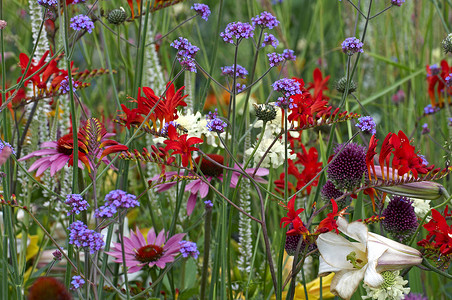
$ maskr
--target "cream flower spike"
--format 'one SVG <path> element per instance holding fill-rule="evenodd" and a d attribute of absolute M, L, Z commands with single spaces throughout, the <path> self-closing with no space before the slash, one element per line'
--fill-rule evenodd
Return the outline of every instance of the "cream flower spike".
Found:
<path fill-rule="evenodd" d="M 367 285 L 374 288 L 378 287 L 384 282 L 384 278 L 380 273 L 384 271 L 394 271 L 420 264 L 422 261 L 421 253 L 413 248 L 399 243 L 384 237 L 380 235 L 368 232 L 367 226 L 360 222 L 356 222 L 348 223 L 344 218 L 340 217 L 337 219 L 338 229 L 343 233 L 357 242 L 351 242 L 342 236 L 332 232 L 328 232 L 320 235 L 317 240 L 317 245 L 320 252 L 320 258 L 319 275 L 326 275 L 332 272 L 336 272 L 330 287 L 332 293 L 345 299 L 350 299 L 363 279 Z"/>

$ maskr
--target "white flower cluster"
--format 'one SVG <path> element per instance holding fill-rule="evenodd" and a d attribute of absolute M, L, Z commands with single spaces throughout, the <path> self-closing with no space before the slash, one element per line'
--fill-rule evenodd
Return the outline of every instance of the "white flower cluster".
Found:
<path fill-rule="evenodd" d="M 414 206 L 415 213 L 418 218 L 424 218 L 426 214 L 428 214 L 431 210 L 430 204 L 431 200 L 418 199 L 414 198 L 409 198 L 413 201 L 412 205 Z M 428 221 L 430 217 L 428 217 L 427 220 Z"/>
<path fill-rule="evenodd" d="M 390 282 L 385 281 L 381 286 L 377 288 L 373 288 L 365 284 L 362 285 L 366 289 L 367 295 L 361 297 L 362 299 L 366 299 L 387 300 L 385 299 L 393 300 L 397 300 L 404 299 L 406 294 L 410 293 L 410 287 L 405 288 L 404 286 L 409 282 L 403 279 L 403 277 L 399 276 L 399 271 L 396 271 L 392 274 Z"/>

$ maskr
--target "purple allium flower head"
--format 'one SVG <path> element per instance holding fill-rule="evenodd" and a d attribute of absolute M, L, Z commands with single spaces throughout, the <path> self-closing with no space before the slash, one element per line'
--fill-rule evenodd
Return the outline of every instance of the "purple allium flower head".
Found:
<path fill-rule="evenodd" d="M 69 205 L 72 209 L 68 211 L 67 216 L 73 215 L 77 215 L 82 211 L 86 211 L 89 206 L 90 208 L 90 206 L 87 201 L 83 199 L 83 197 L 79 194 L 68 194 L 66 197 L 65 204 Z"/>
<path fill-rule="evenodd" d="M 300 89 L 300 83 L 294 79 L 283 78 L 279 80 L 278 80 L 272 84 L 273 87 L 275 91 L 280 92 L 286 97 L 289 97 L 293 95 L 300 94 L 302 93 Z"/>
<path fill-rule="evenodd" d="M 254 26 L 248 23 L 236 22 L 232 22 L 227 25 L 224 31 L 220 33 L 220 35 L 223 39 L 225 42 L 237 45 L 238 44 L 239 44 L 242 39 L 247 39 L 253 37 L 254 33 Z"/>
<path fill-rule="evenodd" d="M 337 189 L 351 191 L 355 188 L 358 187 L 367 169 L 365 160 L 367 149 L 364 147 L 354 143 L 350 143 L 345 146 L 341 144 L 336 147 L 334 151 L 335 156 L 337 155 L 336 159 L 330 163 L 327 173 L 327 178 L 332 181 Z"/>
<path fill-rule="evenodd" d="M 237 64 L 236 67 L 236 78 L 240 78 L 245 79 L 248 74 L 248 71 L 243 67 Z M 234 65 L 230 66 L 221 67 L 222 75 L 224 76 L 228 76 L 233 77 L 234 71 Z"/>
<path fill-rule="evenodd" d="M 412 201 L 405 197 L 399 196 L 394 196 L 385 209 L 381 215 L 385 217 L 382 222 L 385 229 L 395 237 L 398 241 L 403 242 L 410 238 L 412 234 L 417 230 L 418 224 L 417 219 Z"/>
<path fill-rule="evenodd" d="M 94 28 L 94 24 L 91 19 L 88 16 L 81 14 L 71 18 L 70 23 L 71 21 L 70 27 L 73 29 L 77 31 L 86 30 L 89 32 L 87 33 L 92 33 L 92 31 Z"/>
<path fill-rule="evenodd" d="M 399 6 L 400 7 L 404 2 L 405 4 L 405 0 L 391 0 L 391 3 L 396 6 Z"/>
<path fill-rule="evenodd" d="M 280 22 L 271 14 L 265 11 L 251 19 L 253 26 L 260 26 L 263 28 L 274 29 L 272 28 L 277 27 Z"/>
<path fill-rule="evenodd" d="M 208 17 L 210 16 L 211 12 L 208 5 L 204 4 L 196 3 L 190 8 L 192 9 L 206 21 L 208 21 Z"/>
<path fill-rule="evenodd" d="M 365 133 L 370 133 L 368 134 L 374 135 L 376 132 L 376 124 L 371 116 L 363 116 L 365 117 L 361 117 L 358 119 L 358 123 L 356 125 L 359 129 Z"/>
<path fill-rule="evenodd" d="M 265 32 L 263 41 L 261 45 L 261 47 L 266 47 L 264 46 L 269 45 L 273 46 L 276 49 L 279 44 L 279 42 L 273 34 L 269 34 Z"/>
<path fill-rule="evenodd" d="M 328 201 L 331 199 L 336 199 L 342 196 L 344 193 L 336 188 L 333 183 L 329 180 L 328 179 L 322 188 L 321 193 L 322 198 L 327 201 Z"/>
<path fill-rule="evenodd" d="M 85 284 L 85 280 L 80 276 L 74 276 L 72 277 L 71 286 L 70 290 L 76 290 L 80 288 Z"/>
<path fill-rule="evenodd" d="M 269 61 L 269 63 L 270 67 L 274 67 L 280 65 L 285 59 L 283 55 L 275 52 L 267 54 Z"/>
<path fill-rule="evenodd" d="M 56 250 L 53 252 L 52 251 L 53 259 L 56 261 L 61 261 L 62 259 L 62 254 L 58 249 Z"/>
<path fill-rule="evenodd" d="M 452 87 L 452 73 L 449 74 L 449 75 L 445 77 L 445 83 L 447 87 Z"/>
<path fill-rule="evenodd" d="M 439 111 L 439 108 L 438 107 L 434 107 L 430 104 L 429 104 L 425 107 L 424 108 L 424 114 L 426 115 L 430 115 L 435 113 Z"/>
<path fill-rule="evenodd" d="M 421 294 L 412 293 L 408 293 L 410 294 L 405 295 L 404 300 L 430 300 L 427 297 Z"/>
<path fill-rule="evenodd" d="M 282 55 L 283 56 L 285 60 L 289 60 L 294 61 L 296 60 L 296 56 L 294 55 L 294 51 L 290 49 L 284 49 Z"/>
<path fill-rule="evenodd" d="M 421 133 L 422 135 L 430 133 L 430 129 L 428 128 L 428 124 L 426 123 L 425 122 L 422 126 L 422 131 Z"/>
<path fill-rule="evenodd" d="M 440 74 L 441 72 L 441 68 L 438 64 L 434 64 L 429 66 L 430 74 L 427 74 L 427 77 L 434 76 L 436 76 Z"/>
<path fill-rule="evenodd" d="M 4 147 L 8 147 L 10 148 L 12 153 L 13 153 L 15 156 L 16 152 L 12 146 L 7 142 L 1 141 L 0 139 L 0 154 L 3 151 Z"/>
<path fill-rule="evenodd" d="M 299 234 L 300 235 L 286 235 L 285 248 L 286 251 L 289 256 L 294 256 L 296 252 L 300 239 L 303 239 L 303 235 Z M 316 246 L 315 244 L 308 244 L 304 239 L 301 243 L 300 249 L 299 251 L 299 255 L 302 255 L 305 250 L 306 247 L 308 247 L 308 252 L 315 250 Z M 293 229 L 293 225 L 291 223 L 288 228 L 288 231 Z"/>
<path fill-rule="evenodd" d="M 180 251 L 183 257 L 185 258 L 190 256 L 197 260 L 199 253 L 199 252 L 197 248 L 197 244 L 193 242 L 183 240 L 179 242 L 181 249 L 180 247 Z"/>
<path fill-rule="evenodd" d="M 69 83 L 68 80 L 68 76 L 66 76 L 60 83 L 59 91 L 61 94 L 65 94 L 69 93 L 70 89 Z M 79 86 L 78 82 L 74 81 L 73 77 L 72 80 L 73 93 L 74 92 L 76 92 L 76 88 Z"/>
<path fill-rule="evenodd" d="M 351 38 L 346 38 L 342 43 L 342 51 L 345 53 L 350 56 L 358 52 L 362 53 L 363 51 L 363 43 L 360 42 L 359 39 L 358 39 L 354 37 L 349 37 Z"/>
<path fill-rule="evenodd" d="M 204 200 L 205 207 L 208 208 L 212 208 L 213 206 L 213 204 L 211 200 L 206 200 L 205 202 Z"/>
<path fill-rule="evenodd" d="M 104 246 L 105 242 L 104 242 L 101 234 L 92 230 L 88 229 L 88 227 L 81 221 L 76 221 L 69 226 L 68 230 L 70 231 L 69 236 L 69 244 L 73 244 L 77 247 L 82 248 L 89 249 L 91 254 L 95 253 L 95 252 L 100 250 Z"/>
<path fill-rule="evenodd" d="M 37 3 L 42 6 L 49 8 L 52 7 L 56 7 L 58 3 L 58 0 L 37 0 Z"/>

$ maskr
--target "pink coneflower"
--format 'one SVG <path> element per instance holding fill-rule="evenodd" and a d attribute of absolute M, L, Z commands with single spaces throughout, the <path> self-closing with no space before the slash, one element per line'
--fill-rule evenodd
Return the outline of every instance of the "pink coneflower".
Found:
<path fill-rule="evenodd" d="M 201 199 L 205 198 L 208 194 L 210 189 L 209 185 L 199 178 L 192 181 L 185 186 L 185 191 L 190 191 L 190 195 L 187 202 L 187 215 L 191 215 L 196 203 L 198 192 Z M 208 181 L 211 182 L 214 178 L 219 179 L 222 183 L 223 179 L 223 168 L 214 164 L 206 159 L 203 159 L 200 164 L 201 157 L 196 157 L 195 162 Z M 249 168 L 244 171 L 251 176 L 255 173 L 254 180 L 260 183 L 267 183 L 267 181 L 261 177 L 269 174 L 269 170 L 264 168 L 254 169 L 256 168 Z M 157 188 L 157 192 L 165 191 L 174 186 L 178 182 L 174 181 L 172 182 L 160 184 Z M 237 172 L 233 172 L 231 176 L 230 187 L 234 188 L 238 185 L 238 180 L 241 174 Z M 175 171 L 165 173 L 165 181 L 169 181 L 174 176 L 184 176 L 183 170 L 179 173 Z M 208 157 L 220 164 L 223 164 L 224 160 L 223 156 L 215 154 L 207 154 Z M 151 181 L 159 180 L 161 175 L 151 178 Z M 240 169 L 236 164 L 234 168 L 240 171 Z M 195 174 L 188 174 L 192 176 Z"/>
<path fill-rule="evenodd" d="M 165 268 L 166 264 L 174 261 L 175 256 L 180 253 L 180 245 L 179 243 L 185 235 L 184 233 L 176 234 L 167 240 L 166 241 L 167 236 L 164 230 L 161 230 L 157 237 L 154 228 L 151 228 L 148 232 L 146 240 L 137 227 L 135 234 L 131 229 L 130 233 L 130 237 L 124 237 L 125 264 L 129 268 L 127 273 L 133 273 L 139 271 L 146 265 L 150 267 L 156 266 L 162 269 Z M 116 258 L 115 262 L 119 263 L 123 263 L 122 256 L 121 243 L 116 243 L 112 252 L 108 252 L 106 253 Z"/>

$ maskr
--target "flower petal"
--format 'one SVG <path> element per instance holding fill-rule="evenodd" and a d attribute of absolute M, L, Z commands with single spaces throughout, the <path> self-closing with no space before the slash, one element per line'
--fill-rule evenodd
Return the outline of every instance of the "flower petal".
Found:
<path fill-rule="evenodd" d="M 350 299 L 356 290 L 357 290 L 358 286 L 363 278 L 366 268 L 356 269 L 352 271 L 345 270 L 337 272 L 333 278 L 330 287 L 331 292 L 336 295 L 340 296 L 342 298 L 346 299 Z"/>

